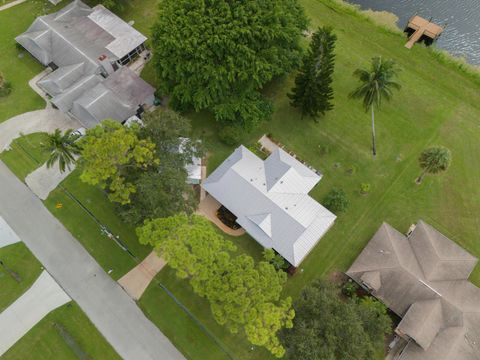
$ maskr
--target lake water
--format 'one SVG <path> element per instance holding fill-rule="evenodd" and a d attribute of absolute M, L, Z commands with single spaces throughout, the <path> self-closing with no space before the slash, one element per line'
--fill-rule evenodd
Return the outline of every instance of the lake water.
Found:
<path fill-rule="evenodd" d="M 448 25 L 436 43 L 438 47 L 447 50 L 453 55 L 466 58 L 472 64 L 480 65 L 480 0 L 349 0 L 349 2 L 360 5 L 362 9 L 370 9 L 378 11 L 389 11 L 399 17 L 398 26 L 403 30 L 408 21 L 411 16 L 416 14 L 427 19 L 432 18 L 432 21 L 443 26 Z"/>

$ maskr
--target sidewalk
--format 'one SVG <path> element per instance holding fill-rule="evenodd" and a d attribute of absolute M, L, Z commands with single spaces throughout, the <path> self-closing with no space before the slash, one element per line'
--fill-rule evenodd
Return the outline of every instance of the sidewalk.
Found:
<path fill-rule="evenodd" d="M 0 314 L 0 356 L 2 355 L 50 312 L 55 309 L 71 301 L 71 299 L 47 272 L 43 271 L 33 285 L 20 297 L 12 304 Z"/>
<path fill-rule="evenodd" d="M 138 265 L 117 281 L 127 293 L 135 300 L 139 300 L 142 295 L 150 283 L 159 271 L 165 266 L 166 262 L 162 258 L 158 257 L 154 251 L 153 251 Z"/>

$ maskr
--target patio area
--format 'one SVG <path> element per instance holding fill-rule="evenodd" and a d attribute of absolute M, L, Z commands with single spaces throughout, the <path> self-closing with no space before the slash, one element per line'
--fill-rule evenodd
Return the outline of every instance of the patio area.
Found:
<path fill-rule="evenodd" d="M 226 225 L 219 219 L 217 215 L 217 211 L 222 205 L 215 199 L 211 195 L 207 195 L 199 204 L 198 208 L 197 213 L 204 216 L 214 223 L 215 225 L 225 233 L 232 236 L 240 236 L 245 234 L 245 230 L 242 228 L 236 230 L 232 229 Z"/>

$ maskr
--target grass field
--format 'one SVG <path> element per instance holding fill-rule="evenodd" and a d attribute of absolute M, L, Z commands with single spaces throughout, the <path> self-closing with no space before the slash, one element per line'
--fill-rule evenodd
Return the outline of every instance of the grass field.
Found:
<path fill-rule="evenodd" d="M 0 123 L 16 115 L 29 111 L 40 109 L 45 106 L 44 100 L 32 91 L 28 84 L 28 81 L 43 70 L 43 66 L 26 52 L 17 50 L 14 38 L 28 28 L 37 15 L 42 14 L 43 10 L 51 8 L 47 0 L 30 1 L 30 0 L 24 3 L 0 12 L 0 70 L 4 75 L 7 81 L 11 82 L 13 86 L 13 92 L 8 96 L 0 99 Z"/>
<path fill-rule="evenodd" d="M 11 149 L 0 153 L 0 160 L 6 163 L 19 179 L 24 180 L 26 176 L 43 164 L 48 158 L 48 153 L 43 146 L 46 139 L 46 134 L 42 133 L 36 133 L 24 136 L 23 136 L 14 140 L 10 146 Z"/>
<path fill-rule="evenodd" d="M 117 360 L 121 359 L 77 305 L 71 302 L 51 312 L 36 325 L 20 340 L 2 356 L 2 360 L 50 360 L 54 359 L 71 360 L 82 358 L 81 356 L 87 355 L 87 359 Z M 76 350 L 80 356 L 75 353 Z"/>
<path fill-rule="evenodd" d="M 384 220 L 405 232 L 410 225 L 420 218 L 430 223 L 476 256 L 480 256 L 479 223 L 477 214 L 480 209 L 480 161 L 477 156 L 479 150 L 480 87 L 478 81 L 462 74 L 455 66 L 439 62 L 433 52 L 418 45 L 410 51 L 404 48 L 405 37 L 376 27 L 362 17 L 327 0 L 301 0 L 311 20 L 311 28 L 321 25 L 332 25 L 338 37 L 336 69 L 334 79 L 335 109 L 317 123 L 306 119 L 302 120 L 296 110 L 290 107 L 286 94 L 292 86 L 294 76 L 277 80 L 264 89 L 275 105 L 275 115 L 255 132 L 246 136 L 244 143 L 252 144 L 264 133 L 270 133 L 303 159 L 323 173 L 324 177 L 311 193 L 319 202 L 332 187 L 342 187 L 348 194 L 350 206 L 346 213 L 339 216 L 335 225 L 301 265 L 302 271 L 289 279 L 285 293 L 294 297 L 312 280 L 335 270 L 345 271 Z M 374 159 L 371 154 L 369 115 L 362 110 L 360 103 L 349 98 L 348 94 L 357 84 L 351 73 L 358 67 L 367 66 L 370 58 L 377 55 L 395 59 L 402 69 L 399 80 L 403 87 L 390 103 L 385 103 L 377 115 L 378 156 Z M 249 347 L 240 336 L 232 337 L 212 322 L 208 306 L 194 295 L 187 284 L 175 278 L 174 273 L 166 269 L 159 274 L 158 280 L 169 285 L 171 290 L 181 299 L 238 358 L 265 358 L 249 351 Z M 418 155 L 424 148 L 436 144 L 451 148 L 454 160 L 449 171 L 441 176 L 428 177 L 420 187 L 413 182 L 420 170 L 417 163 Z M 203 113 L 191 115 L 196 132 L 204 137 L 212 153 L 209 163 L 210 172 L 234 150 L 219 143 L 216 134 L 218 129 L 211 115 Z M 372 191 L 366 196 L 360 195 L 360 183 L 371 183 Z M 480 286 L 480 267 L 471 276 L 472 281 Z M 151 292 L 144 296 L 154 296 Z"/>
<path fill-rule="evenodd" d="M 150 247 L 139 244 L 133 227 L 121 222 L 114 212 L 114 207 L 103 191 L 96 187 L 91 186 L 80 181 L 78 171 L 74 171 L 67 179 L 62 182 L 62 187 L 58 187 L 52 192 L 44 203 L 47 207 L 64 225 L 106 271 L 112 270 L 110 275 L 116 280 L 137 265 L 137 261 L 117 245 L 114 240 L 101 233 L 100 225 L 73 199 L 63 190 L 66 189 L 102 224 L 106 225 L 113 234 L 118 237 L 140 261 L 151 251 Z M 62 208 L 57 208 L 57 204 L 62 204 Z"/>
<path fill-rule="evenodd" d="M 20 242 L 0 248 L 0 260 L 5 265 L 0 267 L 0 313 L 12 303 L 28 289 L 35 281 L 42 271 L 41 266 L 39 262 L 22 242 Z M 10 272 L 17 274 L 18 278 L 14 275 Z"/>
<path fill-rule="evenodd" d="M 418 45 L 409 51 L 404 48 L 405 37 L 375 26 L 368 20 L 328 0 L 300 0 L 311 20 L 311 29 L 319 25 L 332 25 L 338 37 L 336 68 L 334 78 L 335 108 L 317 123 L 300 117 L 298 112 L 291 108 L 285 95 L 292 87 L 294 75 L 276 80 L 264 90 L 276 105 L 273 117 L 254 132 L 245 136 L 245 144 L 252 144 L 264 133 L 270 133 L 312 166 L 322 171 L 324 177 L 310 194 L 319 201 L 333 187 L 343 188 L 348 194 L 350 206 L 346 213 L 339 216 L 335 225 L 301 265 L 302 270 L 289 279 L 285 294 L 295 296 L 313 279 L 335 270 L 345 271 L 384 220 L 401 231 L 406 231 L 410 224 L 422 219 L 430 223 L 476 256 L 480 256 L 479 225 L 478 215 L 480 208 L 480 165 L 479 152 L 480 86 L 479 81 L 463 74 L 453 65 L 440 62 L 433 52 Z M 378 157 L 374 159 L 371 154 L 369 116 L 362 109 L 360 103 L 349 98 L 348 94 L 357 84 L 351 73 L 358 67 L 367 65 L 371 57 L 378 55 L 395 59 L 402 69 L 399 80 L 403 87 L 377 114 Z M 209 338 L 198 335 L 201 341 L 193 341 L 190 335 L 198 332 L 198 326 L 171 303 L 166 302 L 165 294 L 152 285 L 140 302 L 146 314 L 167 334 L 171 336 L 177 347 L 190 357 L 207 353 L 221 355 L 218 348 Z M 87 248 L 105 268 L 115 267 L 113 276 L 134 265 L 124 255 L 103 242 L 107 239 L 99 235 L 97 226 L 81 211 L 75 208 L 58 189 L 46 202 L 47 206 Z M 177 279 L 170 269 L 166 268 L 155 279 L 162 283 L 239 359 L 264 359 L 269 357 L 261 348 L 252 350 L 243 337 L 230 335 L 213 321 L 208 304 L 193 293 L 187 283 Z M 91 206 L 97 216 L 101 217 L 134 246 L 135 234 L 118 220 L 103 193 L 80 183 L 76 175 L 71 175 L 64 185 Z M 420 187 L 413 182 L 419 171 L 417 159 L 422 149 L 435 144 L 447 146 L 453 153 L 453 163 L 448 172 L 440 176 L 426 178 Z M 210 151 L 209 170 L 214 169 L 234 149 L 220 144 L 216 136 L 218 127 L 209 113 L 190 114 L 195 131 L 204 138 Z M 147 0 L 133 7 L 127 6 L 122 15 L 127 20 L 135 20 L 135 26 L 147 33 L 154 20 L 156 0 Z M 366 196 L 360 195 L 360 183 L 371 183 L 372 191 Z M 157 81 L 150 65 L 143 76 L 153 83 Z M 480 286 L 480 267 L 471 276 L 472 281 Z M 258 257 L 260 250 L 248 244 L 247 251 Z M 35 96 L 29 93 L 24 105 L 34 103 Z M 59 201 L 67 206 L 57 211 L 54 205 Z M 0 102 L 0 122 L 5 111 Z M 7 111 L 19 111 L 18 107 Z"/>

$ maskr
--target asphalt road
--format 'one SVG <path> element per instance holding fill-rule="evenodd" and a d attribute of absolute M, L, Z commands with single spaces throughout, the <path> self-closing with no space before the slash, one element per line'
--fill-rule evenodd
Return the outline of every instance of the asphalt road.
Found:
<path fill-rule="evenodd" d="M 148 320 L 135 303 L 116 282 L 111 279 L 81 245 L 45 207 L 41 201 L 0 161 L 0 215 L 10 226 L 71 298 L 76 301 L 89 318 L 122 358 L 129 360 L 151 360 L 184 359 L 183 355 L 178 351 L 153 323 Z"/>

